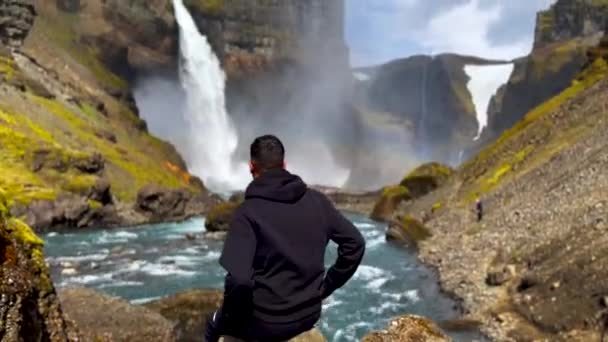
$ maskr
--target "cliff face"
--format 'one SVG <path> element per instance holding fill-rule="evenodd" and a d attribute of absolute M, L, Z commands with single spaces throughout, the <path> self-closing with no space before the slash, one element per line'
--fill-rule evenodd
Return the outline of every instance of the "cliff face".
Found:
<path fill-rule="evenodd" d="M 145 122 L 139 118 L 126 81 L 108 69 L 100 59 L 100 54 L 83 43 L 84 37 L 72 30 L 70 23 L 81 22 L 79 18 L 55 7 L 60 3 L 38 2 L 36 10 L 42 14 L 33 21 L 35 12 L 30 2 L 5 1 L 0 6 L 11 13 L 10 20 L 3 20 L 4 27 L 20 27 L 19 36 L 11 29 L 4 30 L 0 36 L 9 45 L 0 47 L 0 186 L 6 193 L 11 213 L 22 218 L 35 229 L 104 226 L 141 223 L 156 219 L 157 215 L 150 206 L 136 205 L 142 188 L 150 184 L 177 190 L 157 191 L 156 199 L 173 198 L 172 209 L 182 210 L 175 217 L 172 211 L 167 218 L 179 218 L 189 212 L 200 212 L 206 199 L 201 197 L 195 211 L 189 198 L 207 194 L 200 181 L 187 173 L 183 160 L 172 146 L 148 134 Z M 76 2 L 61 2 L 61 8 L 77 9 Z"/>
<path fill-rule="evenodd" d="M 391 113 L 394 117 L 412 123 L 415 136 L 415 143 L 420 144 L 418 149 L 422 154 L 420 158 L 448 162 L 456 162 L 460 151 L 471 144 L 477 133 L 478 126 L 475 108 L 467 85 L 469 78 L 464 70 L 465 64 L 480 65 L 496 63 L 468 57 L 453 55 L 441 55 L 436 57 L 420 56 L 394 61 L 376 68 L 370 68 L 360 71 L 370 79 L 362 82 L 358 91 L 363 101 L 360 105 L 371 110 Z"/>
<path fill-rule="evenodd" d="M 559 0 L 548 10 L 538 14 L 535 35 L 535 48 L 540 48 L 552 43 L 566 41 L 574 38 L 599 36 L 608 23 L 606 19 L 608 16 L 608 1 L 600 0 Z"/>
<path fill-rule="evenodd" d="M 345 66 L 348 58 L 343 36 L 343 20 L 344 10 L 342 1 L 299 0 L 277 1 L 221 0 L 184 0 L 199 27 L 208 38 L 217 55 L 224 61 L 229 75 L 234 76 L 265 68 L 278 60 L 293 59 L 316 63 L 331 55 L 331 60 L 338 60 Z M 173 12 L 171 0 L 131 1 L 110 0 L 106 1 L 55 0 L 38 4 L 42 16 L 54 20 L 61 20 L 61 24 L 73 30 L 80 43 L 94 49 L 109 67 L 124 77 L 132 77 L 137 72 L 153 72 L 163 68 L 173 69 L 177 61 L 177 26 Z"/>
<path fill-rule="evenodd" d="M 494 98 L 489 115 L 488 129 L 484 133 L 479 145 L 482 146 L 496 138 L 505 130 L 509 128 L 535 107 L 566 89 L 583 67 L 586 60 L 586 54 L 589 49 L 597 45 L 607 24 L 608 14 L 608 2 L 604 1 L 582 0 L 559 0 L 548 10 L 538 14 L 537 19 L 534 48 L 530 55 L 517 61 L 514 71 L 509 81 Z"/>

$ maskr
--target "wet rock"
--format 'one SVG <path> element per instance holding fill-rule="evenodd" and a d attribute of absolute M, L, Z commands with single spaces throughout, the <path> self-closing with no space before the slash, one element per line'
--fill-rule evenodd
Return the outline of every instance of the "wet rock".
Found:
<path fill-rule="evenodd" d="M 67 316 L 74 320 L 83 333 L 87 341 L 151 341 L 166 342 L 177 341 L 173 324 L 157 313 L 144 307 L 133 305 L 121 299 L 113 298 L 90 289 L 64 289 L 59 292 L 62 306 Z"/>
<path fill-rule="evenodd" d="M 447 342 L 452 340 L 444 334 L 434 322 L 422 317 L 411 315 L 413 316 L 405 316 L 392 321 L 386 330 L 381 332 L 374 332 L 363 338 L 362 342 Z"/>
<path fill-rule="evenodd" d="M 185 233 L 185 238 L 190 241 L 193 241 L 197 239 L 196 235 L 192 233 L 187 233 L 186 235 Z"/>
<path fill-rule="evenodd" d="M 25 222 L 38 232 L 41 232 L 56 228 L 61 229 L 96 227 L 112 227 L 124 222 L 118 215 L 116 208 L 112 205 L 108 205 L 101 207 L 96 207 L 88 198 L 69 194 L 60 195 L 56 201 L 41 200 L 35 201 L 25 208 L 14 210 L 19 214 L 25 216 Z"/>
<path fill-rule="evenodd" d="M 215 206 L 211 210 L 207 215 L 205 223 L 205 227 L 208 232 L 226 232 L 229 230 L 231 221 L 236 210 L 241 204 L 237 202 L 225 202 L 227 203 L 222 203 Z"/>
<path fill-rule="evenodd" d="M 216 310 L 220 306 L 224 296 L 220 290 L 194 290 L 186 292 L 145 304 L 144 307 L 161 315 L 175 325 L 175 332 L 176 340 L 182 342 L 200 342 L 204 332 L 205 325 L 207 321 L 208 316 Z"/>

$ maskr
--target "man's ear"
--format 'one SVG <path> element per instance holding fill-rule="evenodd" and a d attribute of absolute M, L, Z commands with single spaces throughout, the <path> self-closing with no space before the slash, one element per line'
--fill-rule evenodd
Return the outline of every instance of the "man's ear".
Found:
<path fill-rule="evenodd" d="M 282 166 L 283 169 L 287 169 L 287 165 L 285 161 L 283 161 Z"/>

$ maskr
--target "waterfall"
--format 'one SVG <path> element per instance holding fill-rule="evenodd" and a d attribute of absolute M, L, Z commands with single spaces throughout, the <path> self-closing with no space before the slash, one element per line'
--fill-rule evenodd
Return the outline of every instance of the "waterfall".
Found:
<path fill-rule="evenodd" d="M 189 126 L 186 133 L 191 152 L 187 156 L 187 162 L 191 172 L 201 177 L 207 187 L 218 192 L 225 192 L 242 189 L 247 183 L 249 177 L 246 165 L 236 165 L 233 160 L 233 156 L 237 148 L 238 139 L 236 131 L 227 112 L 225 102 L 225 88 L 226 76 L 206 37 L 200 33 L 191 15 L 181 0 L 173 0 L 176 19 L 179 26 L 180 62 L 179 74 L 181 83 L 186 95 L 186 106 L 182 114 L 185 121 Z"/>

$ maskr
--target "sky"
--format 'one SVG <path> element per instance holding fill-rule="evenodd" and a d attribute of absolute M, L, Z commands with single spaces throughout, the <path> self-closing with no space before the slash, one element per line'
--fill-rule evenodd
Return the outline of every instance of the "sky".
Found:
<path fill-rule="evenodd" d="M 529 54 L 533 43 L 536 14 L 539 10 L 548 8 L 555 0 L 346 0 L 346 34 L 351 52 L 351 59 L 353 66 L 372 65 L 417 54 L 435 54 L 447 52 L 478 56 L 490 59 L 509 60 Z"/>

